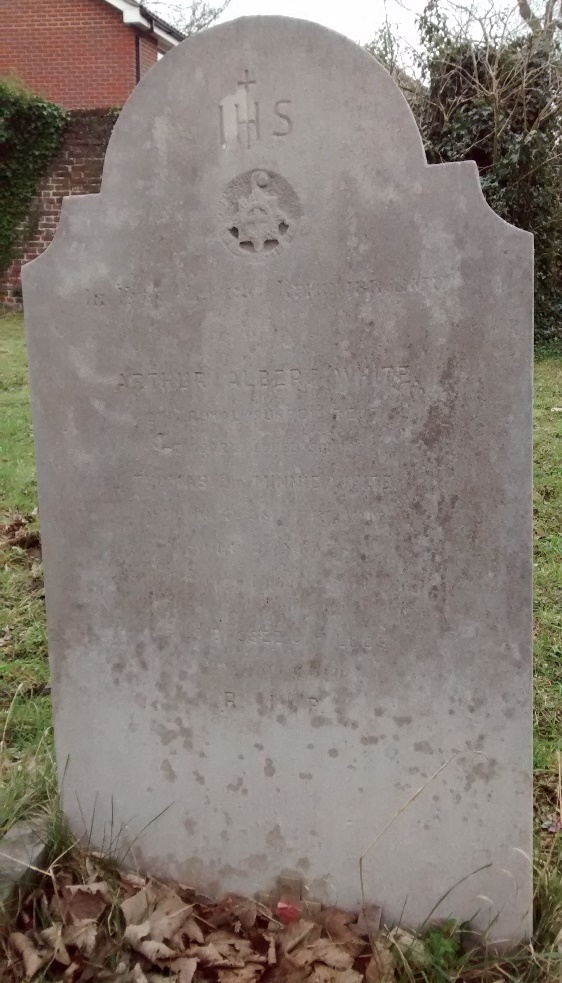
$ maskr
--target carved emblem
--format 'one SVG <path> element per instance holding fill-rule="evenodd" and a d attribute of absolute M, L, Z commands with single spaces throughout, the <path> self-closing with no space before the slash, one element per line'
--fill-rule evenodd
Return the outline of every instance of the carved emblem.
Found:
<path fill-rule="evenodd" d="M 224 240 L 233 252 L 250 256 L 269 255 L 278 253 L 289 243 L 296 233 L 301 213 L 300 203 L 292 187 L 279 175 L 264 169 L 256 169 L 239 176 L 228 185 L 223 200 Z"/>

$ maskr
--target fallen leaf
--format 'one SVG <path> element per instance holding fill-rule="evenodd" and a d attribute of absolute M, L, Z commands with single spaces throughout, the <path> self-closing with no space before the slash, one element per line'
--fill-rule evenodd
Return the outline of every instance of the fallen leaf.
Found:
<path fill-rule="evenodd" d="M 227 908 L 230 908 L 231 915 L 240 923 L 241 927 L 246 931 L 254 926 L 258 915 L 258 909 L 255 902 L 240 895 L 231 894 L 224 897 L 220 903 Z"/>
<path fill-rule="evenodd" d="M 285 955 L 282 955 L 277 965 L 268 971 L 268 983 L 303 983 L 310 978 L 310 967 L 302 967 L 295 965 L 291 958 Z"/>
<path fill-rule="evenodd" d="M 85 955 L 89 957 L 94 951 L 96 943 L 98 931 L 98 927 L 95 920 L 84 920 L 74 925 L 66 926 L 63 931 L 63 940 L 66 946 L 75 946 Z"/>
<path fill-rule="evenodd" d="M 115 970 L 103 970 L 98 973 L 96 980 L 103 980 L 107 983 L 126 983 L 126 981 L 130 981 L 130 976 L 128 963 L 121 959 Z"/>
<path fill-rule="evenodd" d="M 389 937 L 397 947 L 401 954 L 410 964 L 416 968 L 422 969 L 430 967 L 432 963 L 431 956 L 422 940 L 418 938 L 412 933 L 400 927 L 396 927 L 389 933 Z"/>
<path fill-rule="evenodd" d="M 244 966 L 236 969 L 218 969 L 218 977 L 219 983 L 255 983 L 263 971 L 262 967 L 254 964 L 248 964 Z"/>
<path fill-rule="evenodd" d="M 35 976 L 38 971 L 50 961 L 52 954 L 50 950 L 42 947 L 40 949 L 29 937 L 22 933 L 12 933 L 9 937 L 9 941 L 17 953 L 21 956 L 24 966 L 26 980 L 30 980 Z"/>
<path fill-rule="evenodd" d="M 193 946 L 188 949 L 185 954 L 186 956 L 200 960 L 202 964 L 212 967 L 237 968 L 231 965 L 233 961 L 225 958 L 214 943 L 209 943 L 204 946 Z M 237 961 L 242 966 L 244 962 Z"/>
<path fill-rule="evenodd" d="M 190 958 L 182 957 L 172 961 L 168 964 L 171 970 L 179 974 L 177 978 L 178 983 L 191 983 L 193 977 L 198 965 L 198 960 L 195 958 Z"/>
<path fill-rule="evenodd" d="M 69 918 L 75 923 L 86 920 L 97 920 L 103 913 L 108 906 L 112 904 L 112 895 L 106 882 L 96 882 L 91 884 L 65 885 L 61 888 L 61 896 L 62 900 L 61 911 L 64 921 L 68 922 Z"/>
<path fill-rule="evenodd" d="M 187 934 L 191 941 L 203 944 L 205 940 L 202 930 L 197 923 L 192 917 L 188 917 L 182 927 L 182 933 Z"/>
<path fill-rule="evenodd" d="M 220 954 L 226 958 L 231 959 L 241 959 L 247 961 L 261 962 L 265 963 L 267 959 L 266 955 L 257 953 L 250 940 L 224 930 L 220 930 L 209 934 L 205 942 L 215 945 Z"/>
<path fill-rule="evenodd" d="M 275 939 L 272 935 L 264 934 L 263 939 L 268 942 L 267 964 L 271 966 L 277 964 L 276 947 Z"/>
<path fill-rule="evenodd" d="M 395 960 L 386 943 L 378 942 L 373 945 L 373 954 L 365 970 L 365 979 L 366 983 L 394 983 L 395 977 Z"/>
<path fill-rule="evenodd" d="M 151 926 L 149 920 L 140 925 L 131 925 L 126 927 L 124 934 L 124 939 L 130 944 L 133 949 L 146 957 L 149 961 L 154 963 L 176 957 L 179 954 L 161 942 L 150 938 Z"/>
<path fill-rule="evenodd" d="M 319 927 L 314 923 L 301 920 L 297 923 L 290 924 L 285 931 L 281 934 L 280 939 L 281 948 L 285 954 L 289 954 L 315 931 Z"/>
<path fill-rule="evenodd" d="M 330 939 L 344 945 L 349 952 L 355 957 L 365 950 L 366 942 L 360 935 L 357 930 L 351 927 L 350 923 L 355 916 L 349 913 L 336 908 L 329 908 L 321 911 L 319 919 Z"/>
<path fill-rule="evenodd" d="M 370 904 L 364 905 L 359 914 L 355 928 L 358 934 L 368 936 L 372 938 L 379 932 L 382 913 L 382 909 L 381 905 Z"/>
<path fill-rule="evenodd" d="M 352 969 L 347 969 L 342 971 L 333 969 L 321 964 L 317 964 L 310 978 L 310 983 L 362 983 L 363 979 L 362 974 Z"/>
<path fill-rule="evenodd" d="M 134 967 L 131 974 L 131 979 L 132 983 L 148 983 L 148 979 L 142 970 L 138 962 Z"/>
<path fill-rule="evenodd" d="M 84 979 L 83 970 L 83 965 L 82 965 L 73 961 L 64 972 L 62 978 L 65 983 L 74 983 L 79 973 L 81 974 L 81 979 Z"/>
<path fill-rule="evenodd" d="M 312 944 L 301 949 L 291 957 L 295 964 L 301 966 L 310 966 L 317 962 L 321 962 L 334 969 L 343 970 L 353 967 L 354 956 L 350 953 L 341 945 L 326 939 L 319 939 Z"/>
<path fill-rule="evenodd" d="M 120 876 L 121 883 L 127 888 L 138 891 L 145 887 L 148 879 L 137 874 L 129 872 L 130 873 L 122 873 Z"/>
<path fill-rule="evenodd" d="M 150 903 L 146 888 L 143 888 L 133 895 L 125 899 L 120 905 L 121 910 L 124 916 L 127 925 L 131 925 L 140 924 L 145 921 L 149 912 Z"/>
<path fill-rule="evenodd" d="M 52 958 L 57 962 L 65 966 L 69 966 L 72 961 L 67 951 L 63 938 L 63 926 L 60 924 L 54 924 L 40 932 L 41 937 L 53 949 Z"/>
<path fill-rule="evenodd" d="M 184 903 L 173 890 L 164 885 L 159 885 L 151 882 L 134 895 L 121 903 L 121 909 L 128 927 L 148 924 L 149 928 L 144 934 L 157 942 L 161 942 L 165 939 L 172 940 L 185 932 L 192 941 L 204 942 L 204 936 L 197 924 L 191 916 L 193 905 Z"/>

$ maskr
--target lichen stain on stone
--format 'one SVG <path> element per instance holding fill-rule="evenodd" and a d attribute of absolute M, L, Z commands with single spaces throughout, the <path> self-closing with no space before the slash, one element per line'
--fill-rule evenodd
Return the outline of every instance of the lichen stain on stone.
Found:
<path fill-rule="evenodd" d="M 183 821 L 183 825 L 186 830 L 190 835 L 194 835 L 197 829 L 197 825 L 195 821 L 190 817 L 186 817 Z"/>
<path fill-rule="evenodd" d="M 402 727 L 411 724 L 413 720 L 412 716 L 407 715 L 403 716 L 396 716 L 392 718 L 398 727 Z"/>
<path fill-rule="evenodd" d="M 168 759 L 166 759 L 161 763 L 160 769 L 169 781 L 177 781 L 177 775 Z"/>
<path fill-rule="evenodd" d="M 412 785 L 399 782 L 398 782 L 394 784 L 394 788 L 399 791 L 403 792 L 407 792 L 411 787 L 411 786 Z"/>
<path fill-rule="evenodd" d="M 272 849 L 280 851 L 284 849 L 286 845 L 286 841 L 279 824 L 277 824 L 267 834 L 265 839 L 268 846 Z"/>
<path fill-rule="evenodd" d="M 297 862 L 297 867 L 306 872 L 311 866 L 310 861 L 307 857 L 301 857 Z"/>
<path fill-rule="evenodd" d="M 272 777 L 276 772 L 276 768 L 274 767 L 273 762 L 271 758 L 267 758 L 264 768 L 264 774 L 268 777 Z"/>
<path fill-rule="evenodd" d="M 264 749 L 264 745 L 260 743 L 255 743 L 254 746 L 257 750 L 261 751 Z"/>
<path fill-rule="evenodd" d="M 453 426 L 453 416 L 457 395 L 454 379 L 455 361 L 454 357 L 450 355 L 440 378 L 440 383 L 443 393 L 442 399 L 436 401 L 429 407 L 424 424 L 418 434 L 418 438 L 429 451 L 449 436 Z"/>
<path fill-rule="evenodd" d="M 280 724 L 285 724 L 287 719 L 285 715 L 281 714 L 280 714 L 276 716 L 276 721 Z"/>
<path fill-rule="evenodd" d="M 434 753 L 433 749 L 428 741 L 421 741 L 414 744 L 414 749 L 416 752 L 433 755 Z"/>
<path fill-rule="evenodd" d="M 243 777 L 239 776 L 236 782 L 228 784 L 226 787 L 228 791 L 234 792 L 238 792 L 242 788 L 243 784 Z"/>
<path fill-rule="evenodd" d="M 185 726 L 181 718 L 177 717 L 174 721 L 176 725 L 176 730 L 154 721 L 152 727 L 154 731 L 159 737 L 163 745 L 167 746 L 174 741 L 181 740 L 184 748 L 190 751 L 193 747 L 193 733 L 191 728 Z"/>
<path fill-rule="evenodd" d="M 260 871 L 267 870 L 268 866 L 269 858 L 266 853 L 251 854 L 246 860 L 247 868 Z"/>
<path fill-rule="evenodd" d="M 205 785 L 206 783 L 205 777 L 197 770 L 193 770 L 193 774 L 197 782 L 201 785 Z"/>
<path fill-rule="evenodd" d="M 311 780 L 313 777 L 312 773 L 306 772 L 299 772 L 299 778 L 303 780 Z"/>
<path fill-rule="evenodd" d="M 145 645 L 144 641 L 138 641 L 135 646 L 135 653 L 137 657 L 137 660 L 140 666 L 144 670 L 148 670 L 148 664 L 146 658 L 144 657 Z"/>
<path fill-rule="evenodd" d="M 339 756 L 339 752 L 337 748 L 333 747 L 329 749 L 328 754 L 330 757 L 335 758 Z"/>
<path fill-rule="evenodd" d="M 120 683 L 120 676 L 123 672 L 125 667 L 125 663 L 123 658 L 122 658 L 115 661 L 112 666 L 112 671 L 114 684 L 117 685 Z"/>
<path fill-rule="evenodd" d="M 363 746 L 374 745 L 378 743 L 380 739 L 378 736 L 370 735 L 364 735 L 360 740 L 360 742 Z"/>
<path fill-rule="evenodd" d="M 332 719 L 322 715 L 318 715 L 312 718 L 311 723 L 312 727 L 319 728 L 325 726 L 329 726 L 333 724 Z"/>
<path fill-rule="evenodd" d="M 477 780 L 488 783 L 496 777 L 497 771 L 497 759 L 490 758 L 485 761 L 480 761 L 467 770 L 466 774 L 466 778 L 464 786 L 464 791 L 468 793 Z"/>

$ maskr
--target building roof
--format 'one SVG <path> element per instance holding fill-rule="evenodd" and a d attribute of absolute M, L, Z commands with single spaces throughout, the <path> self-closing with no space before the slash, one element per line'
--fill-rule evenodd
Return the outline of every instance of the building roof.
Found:
<path fill-rule="evenodd" d="M 147 31 L 155 35 L 162 50 L 167 50 L 184 40 L 185 36 L 178 28 L 174 27 L 150 11 L 137 0 L 105 0 L 105 2 L 122 12 L 124 23 L 142 30 Z"/>

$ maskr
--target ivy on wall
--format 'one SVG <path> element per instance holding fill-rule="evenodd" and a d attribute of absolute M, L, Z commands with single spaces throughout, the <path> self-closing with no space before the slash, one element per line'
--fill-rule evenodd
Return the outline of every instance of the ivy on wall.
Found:
<path fill-rule="evenodd" d="M 12 260 L 18 241 L 30 231 L 24 227 L 30 216 L 32 203 L 40 180 L 60 147 L 68 116 L 62 108 L 30 92 L 19 82 L 9 79 L 0 79 L 0 273 L 4 272 Z"/>

